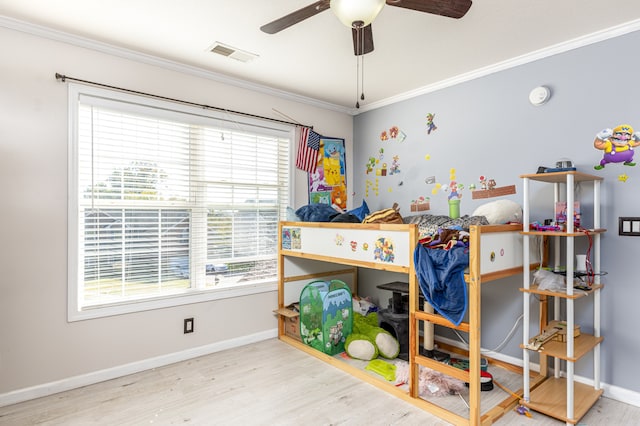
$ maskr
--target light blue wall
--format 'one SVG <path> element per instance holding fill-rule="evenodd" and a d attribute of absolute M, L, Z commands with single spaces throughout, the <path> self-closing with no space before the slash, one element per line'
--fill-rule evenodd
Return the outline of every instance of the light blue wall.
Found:
<path fill-rule="evenodd" d="M 640 216 L 640 153 L 635 168 L 612 163 L 599 172 L 593 169 L 603 156 L 593 146 L 594 135 L 602 129 L 628 123 L 640 130 L 640 61 L 637 47 L 640 43 L 640 33 L 636 32 L 553 56 L 358 115 L 354 123 L 354 207 L 365 198 L 372 211 L 400 203 L 402 215 L 410 215 L 410 201 L 420 196 L 431 196 L 431 214 L 447 214 L 447 196 L 442 191 L 432 195 L 434 185 L 425 183 L 425 178 L 433 175 L 440 184 L 450 183 L 451 169 L 455 169 L 455 180 L 465 185 L 460 213 L 471 215 L 475 208 L 490 200 L 473 200 L 467 187 L 483 175 L 495 179 L 498 186 L 516 184 L 518 194 L 506 197 L 522 204 L 521 174 L 534 173 L 539 165 L 552 166 L 563 156 L 572 160 L 579 170 L 604 177 L 602 189 L 602 225 L 610 231 L 602 237 L 602 269 L 608 272 L 602 297 L 602 332 L 605 338 L 602 348 L 602 381 L 635 392 L 640 391 L 640 373 L 631 366 L 640 349 L 640 335 L 636 332 L 640 319 L 640 283 L 638 277 L 640 238 L 618 236 L 618 216 Z M 522 296 L 517 289 L 521 284 L 520 279 L 505 279 L 483 287 L 483 347 L 492 348 L 500 342 L 522 311 Z M 532 184 L 532 220 L 551 217 L 553 210 L 552 185 Z M 384 161 L 389 165 L 397 154 L 401 173 L 378 178 L 378 193 L 374 190 L 376 175 L 365 173 L 368 157 L 376 157 L 380 148 L 384 148 Z M 593 321 L 590 297 L 576 303 L 576 320 L 586 332 L 592 331 Z M 552 90 L 552 97 L 546 105 L 535 107 L 528 102 L 529 91 L 539 85 L 546 85 Z M 396 125 L 407 137 L 402 143 L 397 140 L 380 141 L 380 133 Z M 503 353 L 520 358 L 521 325 Z M 586 377 L 593 378 L 591 358 L 587 357 L 576 364 L 576 373 Z M 592 206 L 590 188 L 579 186 L 576 194 L 584 196 L 583 210 Z M 435 113 L 436 131 L 427 136 L 426 113 Z M 629 176 L 625 183 L 618 179 L 623 173 Z M 584 221 L 592 222 L 592 214 L 585 214 Z"/>

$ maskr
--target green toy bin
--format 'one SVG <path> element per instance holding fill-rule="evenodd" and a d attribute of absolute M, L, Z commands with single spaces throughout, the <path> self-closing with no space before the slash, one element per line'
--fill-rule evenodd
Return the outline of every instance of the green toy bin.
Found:
<path fill-rule="evenodd" d="M 352 332 L 353 325 L 352 300 L 350 288 L 342 280 L 333 280 L 329 281 L 314 281 L 306 285 L 300 293 L 300 335 L 303 342 L 312 347 L 329 355 L 333 355 L 343 352 L 346 339 Z"/>

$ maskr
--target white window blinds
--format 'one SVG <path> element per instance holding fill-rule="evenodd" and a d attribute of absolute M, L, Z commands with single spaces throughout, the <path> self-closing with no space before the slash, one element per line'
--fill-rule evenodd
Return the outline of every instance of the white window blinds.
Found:
<path fill-rule="evenodd" d="M 291 128 L 277 123 L 265 122 L 94 88 L 80 88 L 73 102 L 71 163 L 72 167 L 73 219 L 76 241 L 72 248 L 76 281 L 74 290 L 78 311 L 89 308 L 250 285 L 276 279 L 277 223 L 289 203 L 289 157 Z"/>

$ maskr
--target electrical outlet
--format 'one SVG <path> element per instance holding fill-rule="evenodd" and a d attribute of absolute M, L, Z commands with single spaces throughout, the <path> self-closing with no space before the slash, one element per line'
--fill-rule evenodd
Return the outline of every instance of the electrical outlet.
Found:
<path fill-rule="evenodd" d="M 195 332 L 194 331 L 194 318 L 188 318 L 184 319 L 184 330 L 183 328 L 184 334 Z"/>
<path fill-rule="evenodd" d="M 624 236 L 640 236 L 640 217 L 619 217 L 619 235 Z"/>

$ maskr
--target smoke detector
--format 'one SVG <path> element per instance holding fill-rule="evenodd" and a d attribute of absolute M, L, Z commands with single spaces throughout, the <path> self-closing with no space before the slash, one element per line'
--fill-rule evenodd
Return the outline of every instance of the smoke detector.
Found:
<path fill-rule="evenodd" d="M 211 52 L 217 54 L 246 63 L 256 59 L 259 55 L 230 46 L 219 42 L 215 42 L 215 43 L 207 49 Z"/>

